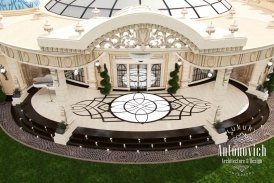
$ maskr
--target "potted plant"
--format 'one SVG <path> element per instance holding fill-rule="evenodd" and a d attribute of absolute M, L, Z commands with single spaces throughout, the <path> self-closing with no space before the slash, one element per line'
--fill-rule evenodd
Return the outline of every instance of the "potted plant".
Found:
<path fill-rule="evenodd" d="M 5 102 L 6 99 L 6 95 L 0 86 L 0 103 Z"/>
<path fill-rule="evenodd" d="M 21 90 L 19 88 L 15 88 L 13 92 L 13 97 L 16 98 L 20 98 L 21 96 Z"/>
<path fill-rule="evenodd" d="M 175 94 L 180 87 L 178 83 L 179 79 L 178 72 L 179 74 L 179 66 L 176 62 L 175 66 L 175 70 L 171 72 L 170 71 L 170 75 L 171 79 L 168 82 L 168 84 L 171 86 L 167 89 L 168 93 L 173 94 Z"/>
<path fill-rule="evenodd" d="M 66 129 L 67 123 L 66 125 L 65 121 L 61 121 L 58 125 L 56 131 L 56 133 L 60 134 L 64 134 Z"/>
<path fill-rule="evenodd" d="M 218 133 L 224 133 L 226 131 L 221 122 L 219 121 L 218 121 L 213 124 L 215 129 L 216 129 Z"/>
<path fill-rule="evenodd" d="M 269 95 L 274 91 L 274 72 L 272 73 L 271 73 L 267 76 L 267 80 L 263 83 L 263 87 L 268 91 Z"/>

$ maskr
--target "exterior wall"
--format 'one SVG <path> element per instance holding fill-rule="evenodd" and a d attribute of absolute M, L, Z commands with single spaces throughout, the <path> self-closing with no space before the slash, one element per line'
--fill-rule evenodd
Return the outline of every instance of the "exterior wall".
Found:
<path fill-rule="evenodd" d="M 33 78 L 40 77 L 46 76 L 45 75 L 50 73 L 49 69 L 33 66 L 25 64 L 21 64 L 22 72 L 24 76 L 27 86 L 28 87 L 32 85 L 33 83 Z"/>
<path fill-rule="evenodd" d="M 9 70 L 9 69 L 4 56 L 0 55 L 0 64 L 4 66 L 7 71 L 7 74 L 8 80 L 5 80 L 4 76 L 1 73 L 0 78 L 0 85 L 1 85 L 4 92 L 8 95 L 12 95 L 13 93 L 13 82 L 10 71 Z"/>
<path fill-rule="evenodd" d="M 248 85 L 249 82 L 254 68 L 254 64 L 251 65 L 238 67 L 233 68 L 231 75 L 231 78 L 241 82 L 247 85 Z"/>

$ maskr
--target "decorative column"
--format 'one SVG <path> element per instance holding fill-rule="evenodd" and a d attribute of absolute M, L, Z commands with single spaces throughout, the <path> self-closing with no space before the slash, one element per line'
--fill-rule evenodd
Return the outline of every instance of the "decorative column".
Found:
<path fill-rule="evenodd" d="M 173 72 L 175 68 L 175 64 L 178 58 L 177 59 L 176 53 L 169 53 L 168 57 L 168 61 L 167 68 L 168 66 L 167 73 L 167 77 L 166 88 L 170 87 L 169 86 L 168 82 L 170 78 L 170 73 L 172 70 Z"/>
<path fill-rule="evenodd" d="M 64 72 L 64 70 L 61 70 L 51 69 L 51 73 L 53 81 L 53 85 L 55 89 L 55 95 L 56 93 L 55 101 L 59 108 L 60 108 L 61 116 L 66 123 L 69 124 L 73 122 L 73 117 L 71 109 L 71 104 L 68 102 L 70 97 L 69 96 L 67 88 L 66 79 Z"/>
<path fill-rule="evenodd" d="M 19 63 L 16 61 L 5 56 L 6 62 L 8 66 L 7 73 L 8 71 L 11 75 L 13 82 L 13 89 L 19 89 L 21 92 L 21 96 L 18 98 L 14 98 L 12 104 L 15 105 L 20 104 L 26 98 L 27 94 L 27 85 L 25 81 L 24 76 L 21 70 L 20 63 Z"/>
<path fill-rule="evenodd" d="M 189 82 L 192 82 L 193 80 L 194 67 L 191 65 L 190 66 L 190 70 L 189 73 L 190 71 L 189 78 Z"/>
<path fill-rule="evenodd" d="M 87 73 L 88 81 L 87 79 L 89 86 L 89 88 L 92 89 L 97 89 L 96 75 L 95 72 L 97 72 L 97 68 L 96 70 L 95 65 L 94 63 L 90 63 L 87 67 Z"/>
<path fill-rule="evenodd" d="M 152 64 L 148 63 L 147 66 L 147 88 L 150 88 L 151 86 L 151 70 Z"/>
<path fill-rule="evenodd" d="M 218 70 L 217 76 L 214 88 L 213 95 L 213 101 L 211 105 L 211 111 L 209 119 L 209 122 L 214 123 L 221 122 L 222 120 L 222 108 L 225 97 L 226 99 L 226 94 L 231 72 L 232 72 L 232 68 L 225 68 L 227 69 L 222 69 Z"/>
<path fill-rule="evenodd" d="M 110 80 L 112 88 L 114 87 L 115 83 L 114 74 L 117 72 L 113 71 L 116 69 L 114 63 L 113 64 L 114 58 L 114 56 L 107 53 L 103 53 L 105 54 L 103 58 L 105 62 L 106 61 L 108 64 L 109 62 L 109 72 Z"/>
<path fill-rule="evenodd" d="M 183 61 L 183 65 L 181 66 L 183 66 L 181 74 L 182 74 L 181 79 L 180 88 L 184 88 L 188 87 L 189 80 L 190 70 L 190 65 L 187 61 Z"/>
<path fill-rule="evenodd" d="M 226 96 L 226 93 L 230 76 L 230 75 L 232 71 L 233 70 L 230 68 L 224 69 L 218 70 L 217 76 L 213 92 L 212 99 L 211 107 L 209 111 L 209 114 L 207 120 L 208 121 L 204 126 L 208 131 L 215 143 L 216 144 L 220 144 L 226 142 L 227 142 L 228 138 L 225 131 L 221 133 L 217 132 L 217 131 L 214 126 L 215 123 L 222 121 L 222 118 L 221 118 L 223 102 Z"/>
<path fill-rule="evenodd" d="M 248 89 L 251 90 L 256 90 L 259 85 L 262 84 L 264 77 L 268 61 L 265 61 L 261 62 L 257 62 L 254 66 L 250 81 L 249 82 Z"/>
<path fill-rule="evenodd" d="M 263 83 L 265 76 L 269 73 L 265 72 L 267 71 L 267 65 L 268 61 L 259 61 L 261 62 L 257 62 L 254 66 L 250 81 L 249 80 L 248 90 L 247 92 L 257 96 L 259 98 L 263 100 L 266 100 L 268 96 L 268 94 L 257 90 L 257 87 Z"/>
<path fill-rule="evenodd" d="M 61 70 L 51 69 L 51 75 L 53 80 L 53 84 L 55 91 L 55 98 L 54 102 L 58 105 L 60 114 L 62 118 L 62 120 L 66 122 L 67 124 L 66 130 L 64 134 L 61 134 L 55 133 L 54 140 L 55 143 L 66 145 L 72 133 L 77 127 L 78 126 L 76 122 L 74 122 L 74 117 L 71 110 L 70 97 L 68 92 L 64 70 Z"/>

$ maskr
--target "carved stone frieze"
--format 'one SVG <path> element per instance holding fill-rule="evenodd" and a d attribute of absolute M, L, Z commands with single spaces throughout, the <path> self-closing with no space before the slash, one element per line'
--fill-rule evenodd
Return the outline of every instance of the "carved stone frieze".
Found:
<path fill-rule="evenodd" d="M 0 53 L 1 53 L 7 57 L 26 64 L 38 66 L 48 68 L 58 68 L 71 69 L 83 66 L 88 64 L 93 61 L 97 58 L 103 53 L 101 52 L 93 52 L 89 54 L 55 54 L 37 51 L 35 52 L 31 52 L 15 48 L 0 44 Z"/>
<path fill-rule="evenodd" d="M 119 49 L 128 48 L 139 48 L 143 50 L 150 48 L 170 48 L 179 49 L 183 48 L 187 46 L 194 51 L 194 49 L 198 51 L 197 46 L 188 39 L 182 35 L 170 29 L 166 28 L 162 26 L 150 24 L 138 24 L 134 25 L 131 25 L 119 28 L 102 36 L 98 38 L 92 43 L 88 46 L 88 50 L 92 51 L 93 49 L 102 50 L 113 48 Z"/>

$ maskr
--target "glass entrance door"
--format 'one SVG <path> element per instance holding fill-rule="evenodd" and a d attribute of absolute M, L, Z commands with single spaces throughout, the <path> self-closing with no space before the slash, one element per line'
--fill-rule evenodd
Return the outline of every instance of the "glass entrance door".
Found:
<path fill-rule="evenodd" d="M 142 90 L 146 90 L 147 88 L 147 64 L 130 64 L 129 67 L 129 72 L 130 88 L 131 90 L 135 90 L 139 91 Z"/>

